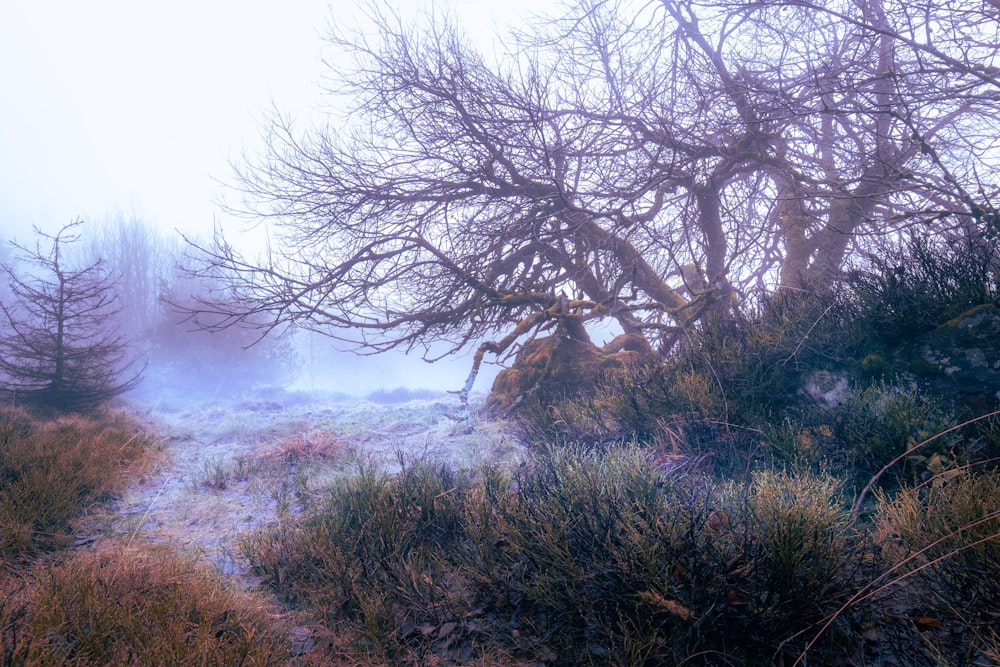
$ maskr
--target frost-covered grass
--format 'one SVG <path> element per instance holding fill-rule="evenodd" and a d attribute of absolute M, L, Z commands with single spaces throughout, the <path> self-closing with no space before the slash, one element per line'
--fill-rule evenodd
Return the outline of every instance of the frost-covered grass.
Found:
<path fill-rule="evenodd" d="M 353 651 L 331 630 L 309 623 L 307 616 L 293 629 L 288 611 L 275 610 L 257 593 L 235 591 L 254 584 L 234 546 L 237 537 L 273 520 L 291 521 L 311 509 L 326 487 L 365 464 L 392 470 L 415 460 L 482 460 L 510 455 L 513 447 L 500 430 L 469 435 L 464 423 L 450 417 L 458 404 L 435 397 L 403 402 L 301 400 L 290 401 L 258 400 L 204 405 L 175 403 L 138 411 L 133 418 L 120 411 L 92 419 L 71 416 L 47 424 L 15 411 L 2 421 L 0 516 L 5 559 L 17 559 L 0 575 L 0 664 L 329 664 L 331 652 Z M 75 543 L 77 549 L 44 554 Z M 150 458 L 162 442 L 163 456 Z M 472 440 L 482 447 L 465 447 Z"/>
<path fill-rule="evenodd" d="M 426 463 L 406 467 L 395 477 L 369 468 L 330 487 L 323 504 L 301 521 L 282 522 L 243 539 L 243 547 L 258 570 L 283 597 L 314 610 L 322 620 L 372 644 L 381 662 L 421 665 L 433 659 L 468 661 L 485 656 L 560 664 L 676 664 L 695 655 L 713 655 L 736 664 L 762 664 L 776 656 L 793 657 L 809 637 L 806 632 L 834 611 L 855 587 L 855 562 L 863 540 L 852 532 L 848 512 L 832 479 L 760 475 L 750 487 L 713 483 L 683 468 L 658 470 L 646 449 L 628 445 L 601 452 L 559 448 L 512 471 L 489 466 L 473 471 Z M 832 656 L 840 633 L 832 633 L 823 646 Z"/>
<path fill-rule="evenodd" d="M 487 466 L 472 470 L 420 461 L 393 475 L 369 467 L 335 481 L 317 506 L 296 520 L 281 520 L 241 539 L 243 551 L 273 590 L 370 654 L 375 664 L 469 663 L 502 655 L 507 664 L 596 665 L 725 664 L 755 665 L 794 664 L 992 664 L 1000 651 L 996 627 L 1000 562 L 995 473 L 940 475 L 922 489 L 906 487 L 891 501 L 884 497 L 870 517 L 857 516 L 836 479 L 806 472 L 757 471 L 747 482 L 721 481 L 685 465 L 659 466 L 653 450 L 632 444 L 602 450 L 561 447 L 537 453 L 515 469 Z"/>
<path fill-rule="evenodd" d="M 77 532 L 80 525 L 123 490 L 130 478 L 148 472 L 159 447 L 146 429 L 125 412 L 108 412 L 92 417 L 70 416 L 43 422 L 21 411 L 8 411 L 0 415 L 0 665 L 160 665 L 207 664 L 288 665 L 289 632 L 261 596 L 235 591 L 190 556 L 130 547 L 125 540 L 111 539 L 93 548 L 58 551 L 72 545 L 91 545 L 97 539 Z"/>

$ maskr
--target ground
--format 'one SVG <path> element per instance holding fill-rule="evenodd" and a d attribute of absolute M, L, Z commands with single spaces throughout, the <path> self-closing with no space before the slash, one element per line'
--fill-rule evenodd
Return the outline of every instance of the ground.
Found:
<path fill-rule="evenodd" d="M 373 465 L 390 472 L 419 458 L 447 461 L 465 467 L 488 461 L 512 461 L 521 453 L 517 444 L 497 423 L 482 422 L 470 433 L 457 398 L 448 397 L 388 404 L 338 397 L 297 397 L 293 400 L 254 400 L 181 407 L 176 405 L 134 406 L 141 419 L 158 438 L 163 450 L 154 471 L 133 482 L 123 496 L 114 500 L 107 511 L 88 516 L 78 527 L 76 544 L 100 546 L 108 540 L 124 538 L 129 545 L 170 544 L 212 562 L 224 574 L 246 588 L 257 584 L 237 546 L 240 537 L 287 514 L 300 512 L 321 496 L 323 486 L 331 477 L 350 473 L 360 465 Z"/>

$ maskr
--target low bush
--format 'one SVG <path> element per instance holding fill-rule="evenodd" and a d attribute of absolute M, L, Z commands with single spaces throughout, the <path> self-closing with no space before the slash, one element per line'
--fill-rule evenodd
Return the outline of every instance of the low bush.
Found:
<path fill-rule="evenodd" d="M 148 460 L 154 448 L 154 441 L 140 426 L 124 413 L 110 412 L 94 418 L 71 416 L 45 422 L 38 421 L 26 413 L 14 410 L 0 413 L 0 562 L 28 556 L 63 546 L 72 540 L 70 521 L 95 503 L 106 499 L 123 488 L 127 475 Z"/>
<path fill-rule="evenodd" d="M 0 598 L 0 664 L 16 665 L 288 665 L 291 644 L 262 598 L 225 588 L 218 577 L 196 566 L 191 560 L 166 553 L 147 554 L 117 547 L 114 551 L 80 552 L 61 562 L 37 562 L 26 577 L 6 581 L 6 596 Z"/>
<path fill-rule="evenodd" d="M 937 237 L 914 234 L 903 244 L 882 249 L 879 255 L 871 257 L 867 265 L 849 273 L 848 282 L 852 315 L 850 322 L 850 343 L 859 358 L 893 348 L 941 325 L 975 306 L 996 302 L 1000 286 L 1000 246 L 996 235 L 971 233 L 967 236 Z"/>
<path fill-rule="evenodd" d="M 832 482 L 820 478 L 758 475 L 750 486 L 712 483 L 707 478 L 680 471 L 657 473 L 645 452 L 633 446 L 601 452 L 556 449 L 530 471 L 488 484 L 482 516 L 492 517 L 490 532 L 473 542 L 504 544 L 501 554 L 491 560 L 475 559 L 473 570 L 486 577 L 478 590 L 504 593 L 497 600 L 523 617 L 529 636 L 542 637 L 555 655 L 586 655 L 597 664 L 696 664 L 707 655 L 709 665 L 725 659 L 740 664 L 765 664 L 794 645 L 790 638 L 822 619 L 849 592 L 853 547 L 848 535 L 847 515 Z"/>
<path fill-rule="evenodd" d="M 421 462 L 406 466 L 396 479 L 367 467 L 337 482 L 328 490 L 321 509 L 295 524 L 282 523 L 244 539 L 241 545 L 252 563 L 286 599 L 304 602 L 329 625 L 341 625 L 343 621 L 353 622 L 358 634 L 366 637 L 382 655 L 398 656 L 405 651 L 406 628 L 433 628 L 436 633 L 448 623 L 462 622 L 472 603 L 464 597 L 458 573 L 449 571 L 454 544 L 462 535 L 463 512 L 470 486 L 469 475 L 453 471 L 450 467 Z"/>
<path fill-rule="evenodd" d="M 326 506 L 298 525 L 280 524 L 249 537 L 242 545 L 253 566 L 282 594 L 318 611 L 328 624 L 343 625 L 387 661 L 401 663 L 437 658 L 464 661 L 488 655 L 556 664 L 719 664 L 769 664 L 776 656 L 802 649 L 809 630 L 835 610 L 851 590 L 855 547 L 836 484 L 825 478 L 761 474 L 750 485 L 720 484 L 681 469 L 666 471 L 654 465 L 648 452 L 634 446 L 593 449 L 562 447 L 539 452 L 531 462 L 511 472 L 486 467 L 474 474 L 425 463 L 409 466 L 394 479 L 368 470 L 333 487 Z M 839 650 L 829 641 L 814 653 Z"/>
<path fill-rule="evenodd" d="M 658 431 L 659 418 L 669 403 L 669 383 L 658 365 L 646 365 L 633 368 L 626 372 L 596 381 L 590 391 L 559 397 L 540 397 L 535 393 L 526 394 L 512 413 L 518 438 L 530 448 L 545 448 L 555 443 L 567 443 L 605 446 L 633 440 L 650 440 Z"/>
<path fill-rule="evenodd" d="M 609 381 L 603 378 L 587 391 L 562 397 L 526 395 L 513 412 L 523 440 L 530 446 L 567 443 L 607 445 L 631 440 L 654 441 L 661 435 L 663 422 L 751 427 L 770 420 L 794 401 L 800 374 L 815 357 L 816 342 L 808 339 L 814 321 L 806 319 L 811 312 L 819 319 L 827 316 L 821 296 L 801 294 L 770 298 L 753 315 L 698 325 L 687 331 L 662 364 L 647 364 Z"/>
<path fill-rule="evenodd" d="M 669 361 L 667 372 L 677 406 L 693 403 L 690 399 L 676 401 L 686 393 L 706 397 L 697 401 L 693 414 L 705 417 L 704 409 L 711 405 L 716 413 L 707 418 L 749 426 L 759 426 L 776 418 L 797 402 L 804 374 L 833 367 L 847 359 L 846 343 L 842 334 L 843 324 L 849 316 L 842 294 L 832 290 L 814 291 L 786 292 L 764 296 L 751 311 L 719 322 L 706 323 L 691 331 Z"/>
<path fill-rule="evenodd" d="M 935 401 L 921 394 L 912 386 L 894 385 L 879 381 L 851 394 L 847 400 L 836 409 L 832 421 L 835 432 L 844 449 L 850 454 L 849 463 L 853 472 L 863 476 L 872 474 L 915 445 L 957 424 L 955 419 Z M 960 439 L 959 433 L 934 442 L 934 447 L 919 451 L 920 455 L 925 457 L 939 451 L 945 452 Z M 909 477 L 909 482 L 922 471 L 916 457 L 903 462 L 897 476 Z"/>
<path fill-rule="evenodd" d="M 828 477 L 770 472 L 759 472 L 754 475 L 748 503 L 751 530 L 760 552 L 764 576 L 762 588 L 773 595 L 784 597 L 780 602 L 785 622 L 814 617 L 818 610 L 817 600 L 825 604 L 842 596 L 844 579 L 854 565 L 848 556 L 853 548 L 850 537 L 851 521 L 839 492 L 839 483 Z"/>

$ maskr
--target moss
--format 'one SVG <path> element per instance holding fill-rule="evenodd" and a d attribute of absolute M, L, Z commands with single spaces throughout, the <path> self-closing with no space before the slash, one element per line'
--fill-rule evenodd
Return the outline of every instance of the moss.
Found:
<path fill-rule="evenodd" d="M 967 310 L 938 327 L 938 330 L 944 331 L 954 329 L 967 322 L 972 318 L 985 313 L 996 313 L 998 308 L 993 304 L 988 303 L 977 305 Z"/>
<path fill-rule="evenodd" d="M 917 355 L 905 365 L 905 370 L 919 377 L 929 378 L 934 377 L 943 377 L 947 375 L 945 368 L 942 364 L 935 363 L 926 359 L 923 355 Z"/>

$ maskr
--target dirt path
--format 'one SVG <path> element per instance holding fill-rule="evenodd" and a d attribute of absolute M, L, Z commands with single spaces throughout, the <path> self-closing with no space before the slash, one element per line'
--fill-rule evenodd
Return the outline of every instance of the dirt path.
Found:
<path fill-rule="evenodd" d="M 469 433 L 464 422 L 453 418 L 460 411 L 457 399 L 444 398 L 386 405 L 366 402 L 299 403 L 292 405 L 268 400 L 174 411 L 146 410 L 138 414 L 163 443 L 162 460 L 150 473 L 135 482 L 105 516 L 95 516 L 81 532 L 78 543 L 100 543 L 107 539 L 123 539 L 130 544 L 168 544 L 213 562 L 221 572 L 248 587 L 257 583 L 238 547 L 240 537 L 283 516 L 298 514 L 320 498 L 322 489 L 334 476 L 347 474 L 362 462 L 393 472 L 401 462 L 427 458 L 470 467 L 484 461 L 509 461 L 520 453 L 514 441 L 498 424 L 479 422 L 474 433 Z"/>

